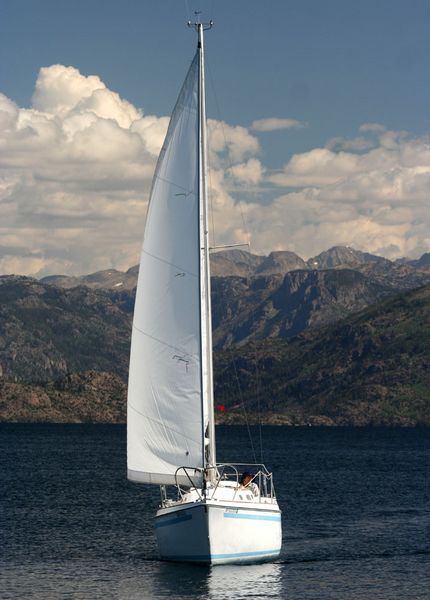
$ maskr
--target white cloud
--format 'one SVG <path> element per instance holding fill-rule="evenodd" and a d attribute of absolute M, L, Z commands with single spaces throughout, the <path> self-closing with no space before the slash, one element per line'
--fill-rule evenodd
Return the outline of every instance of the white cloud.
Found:
<path fill-rule="evenodd" d="M 386 129 L 384 125 L 376 123 L 364 123 L 359 127 L 359 131 L 362 132 L 380 133 L 385 131 Z"/>
<path fill-rule="evenodd" d="M 271 182 L 277 185 L 289 187 L 305 187 L 314 185 L 318 186 L 330 184 L 334 183 L 347 176 L 355 172 L 359 169 L 359 159 L 357 155 L 351 154 L 344 152 L 333 152 L 325 148 L 317 148 L 308 152 L 300 154 L 294 155 L 284 167 L 283 172 L 272 174 L 268 178 Z"/>
<path fill-rule="evenodd" d="M 138 261 L 147 202 L 156 160 L 168 126 L 168 117 L 147 115 L 111 90 L 96 76 L 85 77 L 75 68 L 56 65 L 40 70 L 31 108 L 22 108 L 0 93 L 0 271 L 39 275 L 54 273 L 79 274 L 106 268 L 126 269 Z M 335 138 L 322 147 L 293 155 L 279 172 L 271 172 L 263 163 L 258 140 L 247 128 L 209 119 L 208 123 L 210 204 L 213 212 L 209 222 L 215 245 L 248 242 L 246 223 L 252 233 L 253 251 L 266 252 L 276 249 L 291 249 L 306 258 L 339 242 L 392 257 L 403 255 L 417 256 L 430 249 L 430 213 L 428 209 L 430 182 L 430 139 L 387 130 L 380 124 L 364 124 L 355 139 Z M 246 200 L 238 207 L 238 198 Z"/>
<path fill-rule="evenodd" d="M 258 184 L 261 180 L 263 175 L 264 170 L 263 166 L 259 160 L 255 158 L 251 158 L 245 163 L 238 164 L 231 167 L 230 173 L 234 178 L 240 182 L 254 184 L 254 185 Z"/>
<path fill-rule="evenodd" d="M 142 117 L 142 113 L 131 104 L 116 93 L 106 88 L 105 84 L 96 76 L 84 76 L 75 67 L 67 67 L 58 64 L 40 69 L 32 100 L 32 107 L 40 112 L 63 117 L 72 114 L 92 114 L 101 118 L 114 120 L 120 127 L 129 128 L 132 123 Z"/>
<path fill-rule="evenodd" d="M 0 93 L 0 221 L 1 227 L 0 272 L 15 272 L 40 275 L 56 272 L 83 273 L 102 268 L 127 268 L 137 262 L 140 250 L 147 201 L 156 160 L 166 133 L 169 117 L 147 115 L 111 90 L 96 76 L 84 76 L 76 68 L 59 65 L 41 68 L 37 79 L 31 108 L 22 108 Z M 233 214 L 234 202 L 225 190 L 224 172 L 231 168 L 230 177 L 253 185 L 261 176 L 263 168 L 258 160 L 252 161 L 259 148 L 258 140 L 245 128 L 209 119 L 209 132 L 213 205 L 218 212 L 214 219 L 229 237 L 234 227 L 222 227 L 221 215 Z"/>
<path fill-rule="evenodd" d="M 135 132 L 140 135 L 143 143 L 150 154 L 157 157 L 163 143 L 167 130 L 169 122 L 169 117 L 146 116 L 133 122 L 130 128 L 132 132 Z"/>
<path fill-rule="evenodd" d="M 4 95 L 0 93 L 0 126 L 1 130 L 5 131 L 14 126 L 16 122 L 19 112 L 19 110 L 15 103 L 13 102 Z"/>
<path fill-rule="evenodd" d="M 307 123 L 295 119 L 287 118 L 281 118 L 271 117 L 273 118 L 268 118 L 256 120 L 253 121 L 251 128 L 257 131 L 265 132 L 286 129 L 307 127 Z"/>
<path fill-rule="evenodd" d="M 96 76 L 83 76 L 75 67 L 67 67 L 58 64 L 41 68 L 36 82 L 35 89 L 32 100 L 32 106 L 37 110 L 54 114 L 61 114 L 72 109 L 84 98 L 90 97 L 95 90 L 106 88 L 105 84 Z"/>
<path fill-rule="evenodd" d="M 322 187 L 336 183 L 356 181 L 356 177 L 361 173 L 363 181 L 367 177 L 376 178 L 375 184 L 384 179 L 387 173 L 394 169 L 403 170 L 407 168 L 418 169 L 420 173 L 430 165 L 430 152 L 429 139 L 424 137 L 415 139 L 409 137 L 405 131 L 398 132 L 385 130 L 380 133 L 376 147 L 371 147 L 367 153 L 357 153 L 340 150 L 335 151 L 328 148 L 316 148 L 304 153 L 293 155 L 280 172 L 269 175 L 268 179 L 274 184 L 285 187 L 304 187 L 313 186 Z"/>
<path fill-rule="evenodd" d="M 403 132 L 387 131 L 380 126 L 372 128 L 372 133 L 377 133 L 377 145 L 366 152 L 355 153 L 318 148 L 292 157 L 281 172 L 266 177 L 277 186 L 302 188 L 283 195 L 270 204 L 270 210 L 255 204 L 248 210 L 255 245 L 266 252 L 272 248 L 276 239 L 280 247 L 289 248 L 304 256 L 310 256 L 336 244 L 345 244 L 392 258 L 405 255 L 416 256 L 430 250 L 430 213 L 428 209 L 430 182 L 430 139 L 426 135 L 416 139 Z"/>
<path fill-rule="evenodd" d="M 45 261 L 42 257 L 22 256 L 7 255 L 3 257 L 0 256 L 0 273 L 12 274 L 23 273 L 35 273 L 44 268 Z M 62 265 L 63 269 L 64 265 Z"/>
<path fill-rule="evenodd" d="M 211 166 L 217 168 L 221 165 L 226 164 L 225 158 L 223 161 L 223 153 L 227 153 L 227 164 L 241 161 L 245 158 L 256 154 L 259 150 L 259 144 L 257 139 L 249 133 L 247 129 L 241 126 L 231 126 L 222 121 L 216 121 L 208 118 L 208 123 L 209 157 Z"/>
<path fill-rule="evenodd" d="M 391 257 L 410 255 L 416 253 L 418 247 L 420 253 L 430 249 L 430 240 L 426 242 L 416 235 L 408 219 L 410 212 L 393 215 L 391 207 L 386 206 L 384 211 L 370 211 L 368 215 L 362 214 L 353 206 L 339 206 L 332 202 L 324 202 L 318 193 L 314 194 L 302 191 L 278 198 L 270 207 L 270 212 L 255 204 L 249 208 L 247 215 L 252 232 L 252 246 L 266 253 L 273 249 L 289 249 L 307 258 L 333 245 L 349 245 L 362 250 Z"/>
<path fill-rule="evenodd" d="M 144 117 L 142 112 L 111 90 L 96 76 L 85 77 L 76 68 L 54 65 L 40 70 L 31 108 L 22 110 L 4 96 L 0 96 L 0 149 L 0 211 L 2 248 L 0 267 L 3 273 L 13 271 L 28 274 L 42 274 L 55 272 L 78 273 L 120 265 L 125 268 L 136 262 L 141 241 L 146 202 L 155 163 L 167 126 L 168 118 Z M 8 251 L 7 247 L 24 246 L 21 257 Z"/>

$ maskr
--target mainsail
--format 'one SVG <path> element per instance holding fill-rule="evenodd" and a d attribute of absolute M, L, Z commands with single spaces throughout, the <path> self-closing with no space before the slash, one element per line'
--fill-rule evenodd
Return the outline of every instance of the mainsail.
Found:
<path fill-rule="evenodd" d="M 205 433 L 208 423 L 208 405 L 205 378 L 202 374 L 206 353 L 206 337 L 202 333 L 201 316 L 202 308 L 201 255 L 202 218 L 199 203 L 201 156 L 199 149 L 199 53 L 197 52 L 189 70 L 177 101 L 155 172 L 146 222 L 135 305 L 131 350 L 128 395 L 127 439 L 128 451 L 128 479 L 135 481 L 164 484 L 175 484 L 175 473 L 180 466 L 205 468 Z M 177 480 L 184 482 L 184 475 Z"/>

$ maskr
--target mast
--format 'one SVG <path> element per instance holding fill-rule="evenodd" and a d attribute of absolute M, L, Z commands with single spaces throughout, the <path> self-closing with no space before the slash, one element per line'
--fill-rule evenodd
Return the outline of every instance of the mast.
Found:
<path fill-rule="evenodd" d="M 203 441 L 204 463 L 207 467 L 216 467 L 216 459 L 213 380 L 212 338 L 210 263 L 209 252 L 209 232 L 207 178 L 207 142 L 205 92 L 204 45 L 204 31 L 211 28 L 213 24 L 211 20 L 208 24 L 198 22 L 194 24 L 198 37 L 199 75 L 198 89 L 199 125 L 199 214 L 200 250 L 200 279 L 201 301 L 200 305 L 201 321 L 202 352 L 201 361 L 203 403 L 205 400 L 208 412 L 208 432 L 203 431 Z M 211 481 L 215 480 L 216 473 L 214 468 L 210 468 L 207 474 L 207 480 Z"/>

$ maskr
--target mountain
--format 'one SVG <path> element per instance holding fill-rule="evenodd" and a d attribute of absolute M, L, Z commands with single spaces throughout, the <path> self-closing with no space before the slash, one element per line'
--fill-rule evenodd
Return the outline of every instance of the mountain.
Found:
<path fill-rule="evenodd" d="M 387 286 L 396 291 L 411 289 L 422 286 L 430 281 L 430 270 L 419 269 L 407 264 L 398 264 L 389 261 L 385 262 L 372 262 L 355 265 L 354 270 L 358 271 L 373 281 L 381 285 Z"/>
<path fill-rule="evenodd" d="M 258 422 L 257 412 L 259 406 L 265 422 L 301 424 L 405 425 L 430 424 L 430 285 L 398 295 L 353 315 L 335 324 L 307 332 L 288 341 L 278 339 L 266 340 L 215 354 L 216 391 L 217 402 L 226 406 L 220 419 L 228 422 L 237 421 L 238 415 L 243 419 L 245 413 L 254 422 Z"/>
<path fill-rule="evenodd" d="M 210 258 L 211 266 L 211 276 L 216 277 L 234 276 L 245 277 L 252 276 L 256 270 L 264 261 L 266 257 L 253 254 L 242 250 L 233 249 L 231 250 L 221 251 L 212 253 Z"/>
<path fill-rule="evenodd" d="M 335 246 L 323 252 L 316 256 L 311 258 L 307 262 L 310 269 L 327 269 L 343 267 L 356 267 L 356 266 L 368 263 L 375 263 L 390 264 L 390 260 L 369 253 L 356 250 L 350 247 L 340 246 Z"/>
<path fill-rule="evenodd" d="M 212 284 L 213 340 L 215 348 L 225 348 L 231 345 L 242 344 L 252 339 L 259 339 L 275 337 L 292 337 L 307 328 L 338 320 L 351 312 L 359 310 L 393 293 L 392 288 L 374 282 L 358 272 L 350 269 L 335 269 L 323 271 L 292 271 L 283 276 L 275 275 L 250 278 L 214 278 Z"/>
<path fill-rule="evenodd" d="M 399 289 L 410 289 L 424 284 L 428 279 L 430 254 L 425 254 L 418 260 L 402 259 L 394 262 L 379 256 L 342 246 L 336 246 L 306 261 L 293 252 L 287 251 L 275 251 L 266 256 L 256 255 L 246 251 L 234 249 L 211 253 L 211 277 L 255 277 L 261 275 L 282 275 L 295 270 L 323 270 L 337 268 L 351 268 L 375 278 L 380 283 L 394 287 L 394 280 L 401 283 Z M 136 286 L 139 267 L 134 266 L 124 273 L 114 269 L 99 271 L 92 274 L 78 277 L 74 276 L 55 275 L 44 277 L 40 281 L 44 283 L 70 289 L 82 285 L 95 289 L 131 290 Z"/>
<path fill-rule="evenodd" d="M 137 279 L 139 270 L 139 266 L 133 266 L 125 272 L 118 271 L 114 269 L 103 270 L 95 273 L 79 277 L 75 276 L 54 275 L 43 277 L 40 281 L 43 283 L 69 289 L 83 285 L 92 289 L 102 289 L 131 290 L 136 287 Z"/>
<path fill-rule="evenodd" d="M 420 269 L 430 269 L 430 253 L 424 253 L 421 257 L 420 259 L 408 261 L 408 264 L 413 267 Z"/>
<path fill-rule="evenodd" d="M 317 329 L 311 329 L 291 339 L 269 339 L 214 353 L 216 403 L 225 405 L 223 412 L 217 413 L 218 422 L 231 423 L 260 422 L 305 425 L 430 425 L 430 285 L 401 294 L 352 315 L 337 323 Z M 126 384 L 117 374 L 94 371 L 64 374 L 56 380 L 37 385 L 0 379 L 0 421 L 95 422 L 125 422 Z"/>
<path fill-rule="evenodd" d="M 70 372 L 94 369 L 100 371 L 113 371 L 123 378 L 127 376 L 132 303 L 131 294 L 92 289 L 82 286 L 70 290 L 42 283 L 34 279 L 20 276 L 2 276 L 0 280 L 0 374 L 7 379 L 28 382 L 44 382 L 54 380 Z"/>
<path fill-rule="evenodd" d="M 293 252 L 285 251 L 275 251 L 270 253 L 268 257 L 265 257 L 255 270 L 253 275 L 260 275 L 283 274 L 296 270 L 308 269 L 308 266 L 305 261 Z"/>
<path fill-rule="evenodd" d="M 7 379 L 25 382 L 48 382 L 72 372 L 94 370 L 112 372 L 124 378 L 128 368 L 129 339 L 135 292 L 131 282 L 137 279 L 137 266 L 121 276 L 122 286 L 104 287 L 110 281 L 118 281 L 118 271 L 103 272 L 81 278 L 79 287 L 67 287 L 52 285 L 52 279 L 40 281 L 30 278 L 14 276 L 0 276 L 0 370 Z M 310 329 L 334 322 L 400 291 L 420 286 L 430 282 L 430 273 L 407 265 L 397 265 L 387 260 L 358 264 L 354 269 L 340 267 L 322 270 L 290 270 L 283 274 L 258 274 L 246 277 L 230 276 L 212 278 L 213 341 L 216 349 L 245 344 L 252 340 L 268 338 L 290 338 Z M 255 262 L 253 268 L 270 271 L 273 265 L 282 263 L 284 269 L 300 265 L 300 258 L 290 253 L 280 252 Z M 235 250 L 228 254 L 238 263 L 254 260 L 250 254 Z"/>

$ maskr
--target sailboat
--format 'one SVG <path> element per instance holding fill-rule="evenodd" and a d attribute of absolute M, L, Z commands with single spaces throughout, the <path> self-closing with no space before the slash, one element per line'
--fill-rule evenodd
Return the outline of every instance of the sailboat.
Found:
<path fill-rule="evenodd" d="M 145 227 L 134 313 L 129 372 L 127 430 L 127 471 L 130 482 L 160 485 L 161 499 L 155 518 L 155 530 L 161 559 L 212 564 L 264 562 L 278 558 L 281 547 L 281 513 L 275 495 L 272 475 L 264 465 L 222 464 L 216 462 L 213 378 L 207 185 L 207 144 L 205 102 L 204 33 L 213 23 L 187 23 L 197 31 L 197 49 L 177 100 L 155 170 Z"/>

